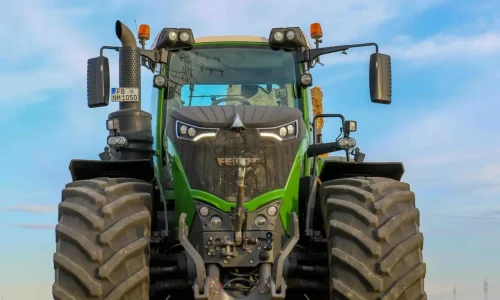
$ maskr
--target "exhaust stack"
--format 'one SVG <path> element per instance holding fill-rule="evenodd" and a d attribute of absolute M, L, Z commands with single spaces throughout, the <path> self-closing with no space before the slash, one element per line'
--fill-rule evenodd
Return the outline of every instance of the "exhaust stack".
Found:
<path fill-rule="evenodd" d="M 139 101 L 135 102 L 119 102 L 119 109 L 108 116 L 108 120 L 118 120 L 119 128 L 110 130 L 109 131 L 108 139 L 119 135 L 125 137 L 127 142 L 126 146 L 119 149 L 110 148 L 109 159 L 113 161 L 133 160 L 142 159 L 152 159 L 153 151 L 152 146 L 153 142 L 152 129 L 152 117 L 150 113 L 141 110 L 141 66 L 140 62 L 141 56 L 141 49 L 137 46 L 137 41 L 132 32 L 127 26 L 118 20 L 115 25 L 115 30 L 117 38 L 121 41 L 122 46 L 119 51 L 119 88 L 139 88 Z"/>
<path fill-rule="evenodd" d="M 127 87 L 141 88 L 141 81 L 140 48 L 138 48 L 136 39 L 131 31 L 128 27 L 118 20 L 116 22 L 115 29 L 116 35 L 122 44 L 119 54 L 119 84 L 120 88 Z M 139 93 L 139 102 L 120 102 L 120 109 L 125 109 L 130 108 L 141 110 L 141 93 Z"/>

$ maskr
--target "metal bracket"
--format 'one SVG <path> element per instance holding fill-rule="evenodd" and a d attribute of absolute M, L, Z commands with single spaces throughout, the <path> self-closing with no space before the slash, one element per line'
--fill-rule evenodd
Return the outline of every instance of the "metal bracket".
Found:
<path fill-rule="evenodd" d="M 206 276 L 206 271 L 203 259 L 199 253 L 189 241 L 187 238 L 188 234 L 188 227 L 185 221 L 187 217 L 187 213 L 181 213 L 179 220 L 179 235 L 178 233 L 180 244 L 183 246 L 187 253 L 193 260 L 195 264 L 196 272 L 197 273 L 196 280 L 194 284 L 194 288 L 198 288 L 199 292 L 203 293 L 204 289 L 204 285 Z"/>
<path fill-rule="evenodd" d="M 280 293 L 285 283 L 283 276 L 284 261 L 288 256 L 297 243 L 299 239 L 300 234 L 299 229 L 299 220 L 297 215 L 294 211 L 291 214 L 291 237 L 288 241 L 285 246 L 280 252 L 276 260 L 274 272 L 276 292 Z"/>
<path fill-rule="evenodd" d="M 167 57 L 168 53 L 167 50 L 163 49 L 157 50 L 149 50 L 141 49 L 140 55 L 147 58 L 156 63 L 167 63 Z"/>
<path fill-rule="evenodd" d="M 314 230 L 313 225 L 314 217 L 317 192 L 318 184 L 318 179 L 314 178 L 313 186 L 310 192 L 307 204 L 306 214 L 305 231 L 305 236 L 312 237 L 313 235 Z"/>

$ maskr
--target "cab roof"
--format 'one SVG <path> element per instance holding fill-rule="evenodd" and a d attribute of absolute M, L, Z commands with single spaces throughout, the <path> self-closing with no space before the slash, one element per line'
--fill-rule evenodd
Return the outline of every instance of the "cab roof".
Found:
<path fill-rule="evenodd" d="M 199 37 L 195 37 L 195 44 L 207 43 L 230 42 L 236 42 L 267 43 L 269 42 L 268 38 L 257 36 L 243 36 L 235 35 L 233 36 L 215 36 Z M 312 48 L 310 43 L 308 39 L 306 37 L 307 47 L 307 48 L 311 49 Z M 304 37 L 306 36 L 304 33 Z"/>
<path fill-rule="evenodd" d="M 210 43 L 233 42 L 259 43 L 269 43 L 268 38 L 257 36 L 253 36 L 235 35 L 233 36 L 217 36 L 195 37 L 195 44 Z M 151 47 L 152 50 L 155 46 L 161 32 L 157 34 L 157 35 Z M 310 43 L 308 39 L 306 38 L 307 48 L 310 49 L 312 48 Z M 304 32 L 300 29 L 305 37 L 307 37 Z"/>
<path fill-rule="evenodd" d="M 201 37 L 195 38 L 195 42 L 196 44 L 201 43 L 205 43 L 226 42 L 248 42 L 267 43 L 269 42 L 267 38 L 263 37 L 255 36 L 209 36 L 205 37 Z"/>

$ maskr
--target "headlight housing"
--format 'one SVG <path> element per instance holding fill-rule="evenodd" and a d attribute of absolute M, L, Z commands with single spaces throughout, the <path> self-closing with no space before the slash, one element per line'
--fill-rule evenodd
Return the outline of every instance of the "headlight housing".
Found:
<path fill-rule="evenodd" d="M 297 49 L 303 47 L 309 47 L 308 42 L 302 30 L 298 27 L 288 27 L 284 28 L 272 28 L 269 38 L 269 43 L 272 49 L 278 49 L 287 48 L 290 49 Z"/>
<path fill-rule="evenodd" d="M 268 128 L 264 128 L 258 129 L 259 133 L 261 137 L 266 137 L 273 138 L 279 141 L 283 141 L 292 139 L 297 137 L 298 133 L 298 122 L 297 120 L 292 122 L 284 124 L 280 126 Z"/>
<path fill-rule="evenodd" d="M 122 148 L 126 146 L 128 142 L 128 141 L 125 137 L 121 136 L 111 136 L 110 138 L 109 136 L 107 143 L 110 147 L 117 148 Z"/>
<path fill-rule="evenodd" d="M 176 121 L 176 138 L 195 142 L 201 139 L 205 138 L 216 137 L 218 130 L 217 128 L 204 128 L 188 124 L 180 121 Z"/>
<path fill-rule="evenodd" d="M 191 29 L 185 28 L 164 28 L 156 38 L 153 44 L 152 48 L 157 49 L 165 48 L 170 50 L 189 49 L 193 47 L 195 43 L 194 35 Z"/>
<path fill-rule="evenodd" d="M 343 149 L 350 149 L 355 147 L 356 145 L 356 141 L 354 138 L 350 137 L 344 137 L 337 140 L 337 142 L 338 146 Z"/>

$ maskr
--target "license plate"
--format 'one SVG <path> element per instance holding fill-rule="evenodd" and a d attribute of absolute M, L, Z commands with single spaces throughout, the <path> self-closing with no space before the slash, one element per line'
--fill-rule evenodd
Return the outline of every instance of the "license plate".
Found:
<path fill-rule="evenodd" d="M 139 100 L 139 88 L 112 88 L 111 91 L 112 98 L 112 102 L 138 102 Z"/>

